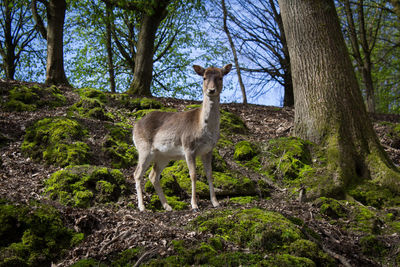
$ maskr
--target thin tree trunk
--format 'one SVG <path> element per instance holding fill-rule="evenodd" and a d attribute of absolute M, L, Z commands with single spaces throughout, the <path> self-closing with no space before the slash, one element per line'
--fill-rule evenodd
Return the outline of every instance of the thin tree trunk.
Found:
<path fill-rule="evenodd" d="M 6 77 L 6 79 L 10 80 L 14 80 L 15 70 L 15 45 L 13 44 L 12 35 L 12 25 L 11 9 L 9 1 L 5 1 L 5 33 L 4 31 L 5 38 L 4 43 L 5 41 L 5 56 L 3 59 L 4 63 L 3 61 Z"/>
<path fill-rule="evenodd" d="M 287 45 L 281 14 L 279 14 L 275 4 L 275 0 L 269 0 L 269 3 L 273 11 L 274 16 L 274 20 L 275 20 L 278 26 L 280 34 L 279 39 L 282 45 L 283 56 L 280 61 L 283 71 L 284 88 L 284 92 L 283 107 L 294 107 L 294 101 L 293 86 L 290 65 L 290 57 Z"/>
<path fill-rule="evenodd" d="M 242 95 L 243 104 L 247 104 L 247 100 L 245 87 L 242 78 L 239 64 L 237 54 L 231 35 L 227 25 L 227 11 L 225 3 L 225 0 L 221 1 L 223 12 L 223 28 L 227 36 L 232 52 L 234 57 L 234 61 L 238 78 L 238 81 L 241 89 Z"/>
<path fill-rule="evenodd" d="M 312 194 L 342 197 L 346 195 L 349 185 L 362 181 L 371 180 L 396 192 L 400 192 L 400 174 L 394 165 L 389 159 L 380 144 L 367 113 L 340 27 L 333 0 L 279 0 L 290 56 L 295 100 L 295 121 L 294 132 L 296 136 L 309 140 L 324 146 L 327 163 L 326 173 L 309 182 Z"/>
<path fill-rule="evenodd" d="M 106 2 L 106 42 L 107 58 L 109 77 L 110 87 L 110 91 L 113 93 L 117 92 L 116 91 L 115 80 L 115 76 L 113 60 L 112 42 L 112 35 L 111 24 L 110 20 L 113 19 L 112 16 L 112 6 Z"/>
<path fill-rule="evenodd" d="M 47 27 L 47 56 L 46 79 L 46 84 L 65 85 L 70 85 L 66 77 L 64 68 L 63 51 L 63 30 L 66 8 L 66 0 L 50 0 L 48 4 L 47 11 L 48 26 Z"/>
<path fill-rule="evenodd" d="M 371 53 L 373 46 L 375 42 L 371 40 L 371 45 L 367 39 L 366 27 L 364 17 L 364 7 L 363 0 L 359 0 L 357 10 L 357 15 L 359 22 L 359 39 L 358 37 L 349 0 L 344 0 L 344 8 L 346 15 L 348 25 L 349 36 L 351 44 L 351 49 L 354 57 L 357 63 L 358 69 L 360 71 L 361 77 L 365 86 L 365 93 L 367 112 L 375 112 L 375 102 L 374 87 L 372 77 L 372 72 Z M 370 39 L 376 38 L 376 36 L 370 36 Z M 361 46 L 363 53 L 362 57 L 360 50 Z"/>
<path fill-rule="evenodd" d="M 153 68 L 154 45 L 156 32 L 161 22 L 167 14 L 167 8 L 169 1 L 159 0 L 154 4 L 157 5 L 153 8 L 153 12 L 149 13 L 144 12 L 138 37 L 136 57 L 135 58 L 135 63 L 134 78 L 129 90 L 128 93 L 133 95 L 144 96 L 151 96 L 152 94 L 150 89 L 152 80 Z"/>

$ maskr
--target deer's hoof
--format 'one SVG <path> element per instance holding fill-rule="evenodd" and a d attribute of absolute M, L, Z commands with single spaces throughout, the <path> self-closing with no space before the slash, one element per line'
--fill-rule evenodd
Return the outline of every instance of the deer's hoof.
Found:
<path fill-rule="evenodd" d="M 200 212 L 199 208 L 193 208 L 192 211 L 193 213 L 197 213 Z"/>
<path fill-rule="evenodd" d="M 168 211 L 172 211 L 172 209 L 170 205 L 166 204 L 164 207 L 165 210 Z"/>

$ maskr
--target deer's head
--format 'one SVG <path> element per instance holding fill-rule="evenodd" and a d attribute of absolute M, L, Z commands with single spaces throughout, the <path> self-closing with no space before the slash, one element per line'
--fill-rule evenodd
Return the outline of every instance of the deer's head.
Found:
<path fill-rule="evenodd" d="M 192 66 L 197 74 L 203 77 L 203 94 L 208 96 L 211 97 L 219 96 L 222 90 L 223 84 L 223 76 L 229 73 L 232 67 L 232 64 L 227 64 L 229 65 L 226 65 L 222 68 L 211 67 L 204 69 L 203 67 L 196 65 Z"/>

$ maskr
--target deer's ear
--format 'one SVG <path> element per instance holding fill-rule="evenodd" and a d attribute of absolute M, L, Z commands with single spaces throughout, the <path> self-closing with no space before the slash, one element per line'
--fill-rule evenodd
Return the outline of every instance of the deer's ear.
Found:
<path fill-rule="evenodd" d="M 203 76 L 205 71 L 206 70 L 202 67 L 198 65 L 193 65 L 193 68 L 196 73 L 201 76 Z"/>
<path fill-rule="evenodd" d="M 231 70 L 232 68 L 232 64 L 229 64 L 225 65 L 222 69 L 223 75 L 224 75 L 228 74 Z"/>

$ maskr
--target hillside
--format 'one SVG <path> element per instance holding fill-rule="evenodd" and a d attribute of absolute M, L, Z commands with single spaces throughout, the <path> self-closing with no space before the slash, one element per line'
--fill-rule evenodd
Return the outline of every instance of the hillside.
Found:
<path fill-rule="evenodd" d="M 138 212 L 133 174 L 138 155 L 130 139 L 133 122 L 153 110 L 181 111 L 196 107 L 200 102 L 167 98 L 147 99 L 135 99 L 123 94 L 108 94 L 92 89 L 80 89 L 49 87 L 39 84 L 0 81 L 1 106 L 0 113 L 0 266 L 84 266 L 148 266 L 177 265 L 246 266 L 251 265 L 274 266 L 400 266 L 400 197 L 370 181 L 354 186 L 346 200 L 337 200 L 325 197 L 315 197 L 309 180 L 318 178 L 324 170 L 324 159 L 318 157 L 320 148 L 310 142 L 290 137 L 294 113 L 292 109 L 253 105 L 221 104 L 221 138 L 214 152 L 213 168 L 217 196 L 221 204 L 220 208 L 212 208 L 202 173 L 202 165 L 198 166 L 198 187 L 200 212 L 195 213 L 190 210 L 187 166 L 182 162 L 171 162 L 162 175 L 163 188 L 174 211 L 166 212 L 160 209 L 160 203 L 150 183 L 144 185 L 147 212 Z M 385 149 L 396 165 L 400 167 L 400 117 L 393 115 L 373 115 L 374 126 Z"/>

